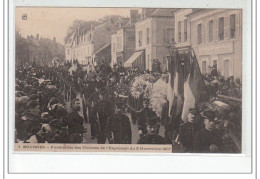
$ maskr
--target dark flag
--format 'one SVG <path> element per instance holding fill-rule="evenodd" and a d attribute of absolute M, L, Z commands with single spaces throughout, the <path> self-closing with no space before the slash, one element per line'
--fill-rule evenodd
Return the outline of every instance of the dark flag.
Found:
<path fill-rule="evenodd" d="M 184 83 L 184 101 L 182 113 L 182 120 L 187 123 L 187 117 L 189 110 L 189 108 L 195 108 L 195 106 L 199 103 L 207 100 L 208 98 L 208 94 L 206 88 L 206 87 L 202 78 L 201 73 L 193 48 L 190 54 L 190 60 L 186 61 L 186 64 L 185 64 L 187 68 L 185 76 L 187 76 L 187 77 Z"/>

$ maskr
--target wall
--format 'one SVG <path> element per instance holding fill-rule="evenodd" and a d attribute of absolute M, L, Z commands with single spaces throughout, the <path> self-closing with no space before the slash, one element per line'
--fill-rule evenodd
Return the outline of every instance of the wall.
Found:
<path fill-rule="evenodd" d="M 135 48 L 135 29 L 133 25 L 132 27 L 130 27 L 124 28 L 124 33 L 123 42 L 124 46 L 123 44 L 124 56 L 124 62 L 128 60 L 134 52 Z"/>
<path fill-rule="evenodd" d="M 150 17 L 136 23 L 135 34 L 136 32 L 136 50 L 140 50 L 144 49 L 145 51 L 145 59 L 146 63 L 145 64 L 147 69 L 151 71 L 152 69 L 152 63 L 153 59 L 158 59 L 161 64 L 161 71 L 166 71 L 167 67 L 167 63 L 165 63 L 164 58 L 165 57 L 169 56 L 169 52 L 166 44 L 164 44 L 163 39 L 163 33 L 164 29 L 170 28 L 174 28 L 174 18 L 172 17 Z M 139 31 L 142 31 L 142 46 L 140 47 L 138 42 L 139 38 Z M 147 33 L 146 29 L 149 28 L 150 37 L 149 40 L 149 44 L 147 44 Z"/>
<path fill-rule="evenodd" d="M 116 51 L 117 41 L 117 37 L 116 39 L 117 35 L 116 34 L 112 34 L 111 37 L 111 64 L 110 64 L 112 68 L 113 66 L 116 62 Z"/>
<path fill-rule="evenodd" d="M 197 56 L 200 67 L 202 69 L 202 61 L 207 61 L 207 66 L 213 66 L 213 60 L 217 60 L 218 71 L 219 71 L 221 75 L 224 75 L 225 67 L 224 60 L 230 60 L 229 76 L 233 76 L 236 78 L 242 78 L 242 44 L 241 31 L 242 25 L 241 10 L 209 10 L 190 18 L 191 22 L 191 31 L 192 29 L 191 43 Z M 236 34 L 235 38 L 230 38 L 229 19 L 231 14 L 236 14 Z M 218 20 L 220 17 L 224 17 L 224 40 L 218 40 Z M 213 19 L 213 38 L 212 42 L 209 42 L 208 23 Z M 200 22 L 202 25 L 202 43 L 198 45 L 197 26 Z M 207 73 L 209 73 L 211 69 L 207 69 Z"/>
<path fill-rule="evenodd" d="M 72 48 L 70 47 L 65 47 L 65 60 L 67 61 L 71 61 L 72 59 Z M 69 54 L 68 52 L 69 50 Z"/>
<path fill-rule="evenodd" d="M 153 49 L 152 54 L 153 54 L 152 57 L 151 61 L 154 59 L 158 59 L 161 64 L 160 67 L 162 72 L 166 71 L 167 67 L 167 64 L 164 58 L 168 56 L 169 56 L 169 51 L 167 46 L 163 41 L 163 33 L 164 29 L 170 28 L 174 28 L 174 21 L 173 17 L 167 17 L 161 18 L 157 17 L 152 19 L 153 23 L 153 27 L 152 31 L 153 35 L 152 48 Z"/>
<path fill-rule="evenodd" d="M 191 13 L 192 13 L 192 9 L 181 9 L 179 10 L 178 10 L 174 13 L 175 17 L 175 42 L 177 43 L 176 46 L 179 47 L 186 46 L 190 45 L 190 24 L 188 20 L 187 22 L 187 41 L 184 41 L 184 21 L 187 20 L 187 16 L 185 16 Z M 181 42 L 178 41 L 178 35 L 179 31 L 178 26 L 179 20 L 181 23 Z"/>

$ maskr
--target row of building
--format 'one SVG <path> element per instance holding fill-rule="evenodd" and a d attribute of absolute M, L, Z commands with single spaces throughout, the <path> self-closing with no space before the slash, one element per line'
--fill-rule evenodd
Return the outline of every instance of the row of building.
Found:
<path fill-rule="evenodd" d="M 210 73 L 214 66 L 220 74 L 225 77 L 233 76 L 236 78 L 242 78 L 242 11 L 237 9 L 169 9 L 143 8 L 140 15 L 137 10 L 130 10 L 130 18 L 121 18 L 115 22 L 108 21 L 92 28 L 88 31 L 84 31 L 79 26 L 69 39 L 65 46 L 65 52 L 66 60 L 70 61 L 76 59 L 83 64 L 97 65 L 102 61 L 106 61 L 112 66 L 115 64 L 120 64 L 126 67 L 136 67 L 145 70 L 153 71 L 153 63 L 156 59 L 159 65 L 161 71 L 167 71 L 167 65 L 170 54 L 170 48 L 174 43 L 176 47 L 183 48 L 192 47 L 196 54 L 202 74 Z"/>

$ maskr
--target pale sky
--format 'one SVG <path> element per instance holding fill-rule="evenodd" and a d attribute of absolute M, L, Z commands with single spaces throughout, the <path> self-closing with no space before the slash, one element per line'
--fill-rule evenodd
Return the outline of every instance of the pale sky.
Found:
<path fill-rule="evenodd" d="M 51 38 L 56 37 L 57 42 L 64 44 L 64 38 L 70 25 L 72 25 L 74 20 L 85 20 L 83 21 L 97 20 L 107 15 L 120 15 L 124 17 L 130 16 L 130 8 L 52 8 L 24 7 L 16 8 L 16 14 L 15 18 L 16 28 L 19 30 L 23 37 L 27 37 L 27 35 L 31 35 L 36 36 L 37 32 L 41 37 Z M 23 14 L 27 14 L 27 20 L 22 19 Z"/>

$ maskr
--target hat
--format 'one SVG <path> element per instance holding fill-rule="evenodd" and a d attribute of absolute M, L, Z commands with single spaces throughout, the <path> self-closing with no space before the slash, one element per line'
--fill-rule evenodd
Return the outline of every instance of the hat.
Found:
<path fill-rule="evenodd" d="M 32 100 L 35 100 L 39 98 L 40 97 L 36 94 L 33 94 L 28 97 Z"/>
<path fill-rule="evenodd" d="M 157 118 L 153 117 L 154 118 L 148 118 L 148 119 L 146 123 L 148 126 L 153 126 L 157 124 Z"/>
<path fill-rule="evenodd" d="M 44 112 L 41 114 L 41 118 L 44 119 L 49 118 L 50 117 L 48 112 Z"/>
<path fill-rule="evenodd" d="M 21 115 L 24 117 L 26 117 L 26 121 L 28 119 L 33 119 L 31 120 L 38 119 L 40 116 L 36 113 L 32 111 L 28 110 L 26 111 Z M 24 118 L 23 120 L 25 120 Z"/>
<path fill-rule="evenodd" d="M 196 110 L 193 108 L 189 108 L 189 113 L 196 113 Z"/>
<path fill-rule="evenodd" d="M 204 119 L 214 120 L 215 118 L 216 117 L 215 112 L 211 111 L 204 111 L 203 114 Z"/>
<path fill-rule="evenodd" d="M 19 102 L 23 103 L 27 103 L 29 99 L 29 97 L 27 96 L 22 96 L 19 98 Z"/>
<path fill-rule="evenodd" d="M 30 100 L 32 101 L 27 102 L 27 108 L 32 108 L 40 104 L 39 103 L 39 102 L 35 100 Z"/>
<path fill-rule="evenodd" d="M 50 106 L 51 105 L 59 103 L 59 100 L 57 99 L 58 98 L 52 97 L 49 102 Z"/>

